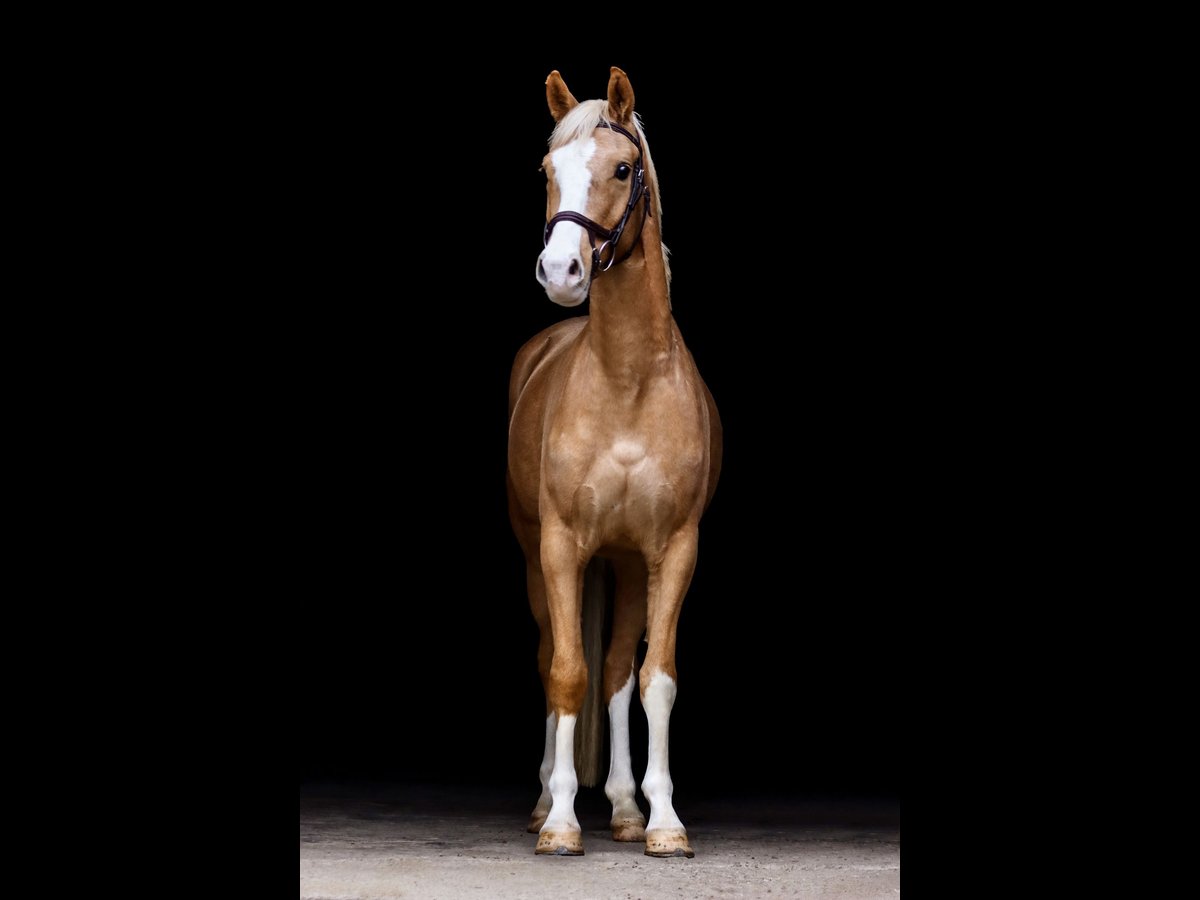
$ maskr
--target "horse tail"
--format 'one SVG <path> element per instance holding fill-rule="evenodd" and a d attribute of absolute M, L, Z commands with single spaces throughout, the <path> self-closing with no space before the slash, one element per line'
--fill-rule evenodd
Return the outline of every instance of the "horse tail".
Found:
<path fill-rule="evenodd" d="M 587 566 L 584 577 L 582 608 L 582 634 L 584 654 L 588 673 L 588 686 L 575 730 L 575 757 L 577 778 L 582 786 L 591 787 L 596 785 L 600 778 L 602 743 L 603 628 L 606 596 L 605 583 L 606 562 L 599 558 L 593 558 Z"/>

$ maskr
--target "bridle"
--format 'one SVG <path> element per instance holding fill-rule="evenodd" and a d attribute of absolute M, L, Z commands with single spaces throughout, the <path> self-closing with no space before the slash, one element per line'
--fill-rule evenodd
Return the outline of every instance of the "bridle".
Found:
<path fill-rule="evenodd" d="M 596 128 L 607 128 L 626 136 L 638 148 L 638 157 L 633 167 L 631 193 L 623 216 L 614 228 L 608 229 L 579 212 L 563 211 L 556 214 L 547 222 L 544 232 L 544 245 L 548 243 L 555 225 L 561 221 L 568 221 L 578 224 L 587 231 L 592 251 L 592 277 L 611 268 L 615 262 L 623 262 L 632 255 L 645 224 L 651 213 L 650 192 L 646 184 L 641 141 L 636 134 L 617 124 L 601 122 Z M 619 260 L 615 260 L 616 250 L 631 215 L 640 200 L 644 200 L 645 210 L 637 234 L 629 249 Z M 608 261 L 603 264 L 604 254 L 608 250 Z M 599 248 L 595 245 L 598 237 L 602 242 Z"/>

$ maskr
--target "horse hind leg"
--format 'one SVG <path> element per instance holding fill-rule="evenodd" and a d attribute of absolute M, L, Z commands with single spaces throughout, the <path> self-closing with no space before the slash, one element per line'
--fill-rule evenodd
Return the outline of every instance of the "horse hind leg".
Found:
<path fill-rule="evenodd" d="M 546 737 L 542 764 L 539 769 L 539 776 L 541 783 L 541 792 L 533 810 L 526 830 L 530 833 L 539 833 L 550 812 L 552 804 L 552 797 L 549 786 L 549 781 L 553 770 L 554 760 L 556 721 L 555 713 L 551 712 L 547 715 L 546 724 Z"/>
<path fill-rule="evenodd" d="M 613 807 L 610 825 L 613 839 L 622 842 L 644 842 L 646 820 L 637 805 L 635 797 L 636 785 L 632 771 L 629 734 L 629 713 L 635 680 L 634 667 L 638 642 L 645 630 L 647 572 L 641 558 L 626 558 L 614 562 L 617 577 L 611 641 L 604 667 L 604 695 L 608 704 L 610 723 L 610 770 L 604 790 Z"/>

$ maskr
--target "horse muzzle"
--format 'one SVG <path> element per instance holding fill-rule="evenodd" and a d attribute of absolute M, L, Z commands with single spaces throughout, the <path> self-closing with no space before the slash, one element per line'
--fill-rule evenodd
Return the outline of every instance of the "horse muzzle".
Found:
<path fill-rule="evenodd" d="M 541 284 L 552 301 L 564 307 L 579 306 L 588 296 L 589 276 L 584 262 L 577 249 L 566 254 L 552 253 L 548 246 L 539 256 L 536 271 L 537 281 Z"/>

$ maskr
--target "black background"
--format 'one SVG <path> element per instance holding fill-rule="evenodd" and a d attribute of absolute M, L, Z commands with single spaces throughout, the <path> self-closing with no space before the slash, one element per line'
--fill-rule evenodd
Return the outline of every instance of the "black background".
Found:
<path fill-rule="evenodd" d="M 953 456 L 953 443 L 931 434 L 949 388 L 936 376 L 929 262 L 939 251 L 930 223 L 938 214 L 921 172 L 946 146 L 926 122 L 937 102 L 915 63 L 900 68 L 849 48 L 811 63 L 779 57 L 757 66 L 727 64 L 696 49 L 687 54 L 486 51 L 447 57 L 443 67 L 407 66 L 396 53 L 344 50 L 311 60 L 298 109 L 279 114 L 298 163 L 288 201 L 287 289 L 272 342 L 283 359 L 263 415 L 287 409 L 289 426 L 272 469 L 286 474 L 282 501 L 290 614 L 298 624 L 297 727 L 301 783 L 359 779 L 526 785 L 535 799 L 545 717 L 521 555 L 507 521 L 504 483 L 507 377 L 514 353 L 537 330 L 579 312 L 552 305 L 533 277 L 544 217 L 544 177 L 538 170 L 552 125 L 544 99 L 545 76 L 557 67 L 578 99 L 604 97 L 610 65 L 621 65 L 631 79 L 662 184 L 664 238 L 672 250 L 674 315 L 722 411 L 726 461 L 715 499 L 701 526 L 700 560 L 678 631 L 679 694 L 672 720 L 672 768 L 678 794 L 730 789 L 899 795 L 906 623 L 935 597 L 928 566 L 950 552 L 930 473 Z M 634 772 L 644 768 L 644 716 L 634 704 Z"/>

